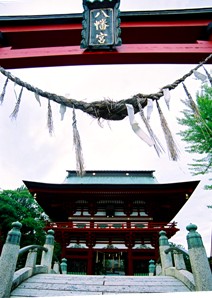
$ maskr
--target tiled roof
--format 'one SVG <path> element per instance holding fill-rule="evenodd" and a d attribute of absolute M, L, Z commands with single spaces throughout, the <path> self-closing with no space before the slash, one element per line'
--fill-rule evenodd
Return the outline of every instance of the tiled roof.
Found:
<path fill-rule="evenodd" d="M 158 182 L 157 181 L 153 174 L 154 171 L 98 171 L 92 170 L 94 171 L 86 171 L 85 175 L 81 177 L 77 175 L 75 171 L 68 171 L 67 170 L 68 174 L 64 182 L 64 183 L 77 184 L 132 184 L 155 184 Z"/>

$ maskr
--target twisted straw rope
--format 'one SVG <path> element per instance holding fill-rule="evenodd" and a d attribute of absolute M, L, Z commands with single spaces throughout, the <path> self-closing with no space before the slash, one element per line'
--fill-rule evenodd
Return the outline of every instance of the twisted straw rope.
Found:
<path fill-rule="evenodd" d="M 102 118 L 108 120 L 120 120 L 124 119 L 127 115 L 127 110 L 125 105 L 129 104 L 133 105 L 135 113 L 139 112 L 138 100 L 140 100 L 143 109 L 147 104 L 147 99 L 158 100 L 163 96 L 163 89 L 167 89 L 171 90 L 175 89 L 179 84 L 185 81 L 185 79 L 192 75 L 194 71 L 198 69 L 203 65 L 210 59 L 212 58 L 212 54 L 210 54 L 205 60 L 199 63 L 196 67 L 191 70 L 186 74 L 172 83 L 165 86 L 161 88 L 159 92 L 151 94 L 144 94 L 140 93 L 135 95 L 128 99 L 122 100 L 115 102 L 111 100 L 96 101 L 89 103 L 83 101 L 79 101 L 75 99 L 66 98 L 66 97 L 44 91 L 27 83 L 16 77 L 2 67 L 0 67 L 0 72 L 12 81 L 28 90 L 57 103 L 62 104 L 68 107 L 78 109 L 88 114 L 93 117 L 98 119 Z"/>

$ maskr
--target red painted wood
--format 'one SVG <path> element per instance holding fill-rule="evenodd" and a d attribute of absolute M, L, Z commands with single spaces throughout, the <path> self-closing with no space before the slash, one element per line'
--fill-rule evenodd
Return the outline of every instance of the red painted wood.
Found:
<path fill-rule="evenodd" d="M 90 275 L 94 274 L 93 269 L 93 252 L 92 248 L 89 248 L 87 262 L 87 275 Z"/>
<path fill-rule="evenodd" d="M 127 258 L 128 262 L 127 275 L 133 275 L 134 271 L 133 273 L 133 264 L 132 253 L 132 249 L 133 248 L 129 247 L 127 253 L 128 254 Z"/>
<path fill-rule="evenodd" d="M 112 51 L 101 51 L 91 52 L 82 50 L 79 46 L 73 46 L 59 47 L 23 49 L 0 48 L 0 63 L 2 67 L 9 68 L 42 67 L 56 65 L 54 66 L 73 65 L 88 65 L 111 64 L 128 64 L 151 63 L 184 63 L 186 64 L 199 62 L 205 59 L 208 55 L 212 53 L 212 41 L 206 41 L 204 42 L 199 42 L 195 44 L 125 44 Z"/>
<path fill-rule="evenodd" d="M 197 44 L 197 40 L 212 40 L 212 35 L 205 37 L 206 29 L 211 20 L 208 13 L 187 15 L 182 13 L 179 17 L 176 13 L 173 17 L 171 14 L 164 15 L 146 16 L 123 16 L 121 24 L 121 35 L 123 46 L 112 52 L 99 52 L 87 53 L 81 50 L 79 46 L 81 41 L 82 19 L 80 15 L 73 19 L 70 14 L 70 20 L 66 15 L 62 20 L 63 23 L 55 23 L 53 19 L 31 20 L 13 23 L 12 20 L 8 22 L 0 22 L 0 29 L 7 42 L 7 48 L 0 48 L 0 65 L 6 68 L 15 68 L 57 66 L 72 65 L 107 64 L 172 63 L 192 63 L 196 64 L 203 60 L 207 55 L 211 53 L 211 44 Z"/>

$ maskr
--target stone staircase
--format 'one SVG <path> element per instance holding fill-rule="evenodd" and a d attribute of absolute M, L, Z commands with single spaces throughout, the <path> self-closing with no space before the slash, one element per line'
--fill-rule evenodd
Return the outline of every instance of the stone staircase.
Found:
<path fill-rule="evenodd" d="M 173 277 L 161 276 L 119 276 L 111 275 L 113 276 L 97 275 L 81 275 L 39 274 L 31 277 L 22 283 L 15 289 L 11 293 L 11 298 L 30 297 L 50 297 L 55 296 L 60 297 L 64 296 L 105 295 L 137 293 L 161 293 L 184 292 L 190 291 L 182 282 Z"/>
<path fill-rule="evenodd" d="M 212 275 L 205 249 L 202 242 L 200 234 L 196 230 L 196 225 L 191 224 L 187 227 L 188 233 L 187 238 L 189 250 L 187 254 L 190 258 L 192 273 L 186 270 L 184 259 L 182 253 L 186 253 L 180 247 L 170 247 L 165 231 L 160 231 L 159 246 L 161 264 L 158 264 L 157 268 L 152 268 L 152 262 L 149 266 L 149 276 L 91 275 L 77 275 L 67 274 L 67 264 L 62 258 L 62 263 L 56 262 L 52 266 L 52 262 L 54 246 L 54 238 L 52 229 L 47 232 L 46 240 L 44 246 L 36 245 L 30 245 L 20 249 L 21 225 L 19 222 L 14 222 L 9 232 L 0 257 L 0 298 L 9 298 L 46 297 L 59 297 L 95 295 L 138 294 L 147 294 L 152 293 L 153 296 L 158 293 L 166 293 L 170 296 L 173 293 L 178 292 L 179 293 L 183 292 L 198 291 L 201 295 L 201 291 L 212 291 Z M 17 260 L 19 256 L 27 253 L 25 266 L 16 271 Z M 42 252 L 40 264 L 37 264 L 37 254 L 38 250 Z M 171 252 L 174 251 L 173 262 Z M 163 272 L 163 276 L 159 275 Z"/>

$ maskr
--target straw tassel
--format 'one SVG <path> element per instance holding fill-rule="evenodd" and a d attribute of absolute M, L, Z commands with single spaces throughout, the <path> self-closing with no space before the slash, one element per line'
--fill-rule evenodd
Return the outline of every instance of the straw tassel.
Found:
<path fill-rule="evenodd" d="M 48 100 L 48 108 L 47 121 L 47 125 L 49 132 L 50 135 L 52 135 L 53 131 L 53 123 L 52 112 L 50 100 Z"/>
<path fill-rule="evenodd" d="M 0 96 L 0 104 L 3 104 L 5 94 L 7 85 L 9 80 L 8 78 L 7 78 L 4 84 L 2 92 Z"/>
<path fill-rule="evenodd" d="M 13 111 L 10 116 L 12 119 L 16 119 L 19 111 L 21 100 L 22 95 L 23 91 L 23 87 L 22 87 L 18 97 L 17 96 L 15 91 L 15 93 L 17 100 L 15 107 Z"/>
<path fill-rule="evenodd" d="M 168 124 L 165 118 L 159 105 L 158 100 L 156 100 L 156 103 L 160 119 L 162 129 L 163 129 L 164 134 L 167 145 L 167 146 L 169 153 L 170 156 L 173 161 L 177 161 L 178 159 L 178 153 L 179 151 L 171 133 L 170 128 L 169 130 Z"/>
<path fill-rule="evenodd" d="M 164 153 L 164 150 L 158 139 L 154 133 L 149 123 L 144 114 L 143 108 L 142 107 L 139 101 L 138 100 L 138 104 L 140 112 L 141 117 L 148 131 L 150 136 L 152 139 L 154 143 L 154 145 L 153 145 L 159 157 L 163 150 Z"/>
<path fill-rule="evenodd" d="M 199 111 L 197 106 L 190 93 L 189 93 L 187 88 L 183 82 L 182 85 L 183 83 L 183 87 L 188 98 L 188 104 L 187 104 L 191 110 L 192 110 L 194 114 L 199 115 Z"/>
<path fill-rule="evenodd" d="M 77 124 L 75 110 L 73 107 L 73 121 L 72 125 L 73 129 L 73 139 L 75 150 L 76 156 L 76 160 L 77 174 L 81 176 L 83 176 L 85 173 L 84 167 L 84 163 L 82 151 L 80 136 L 77 128 Z"/>

